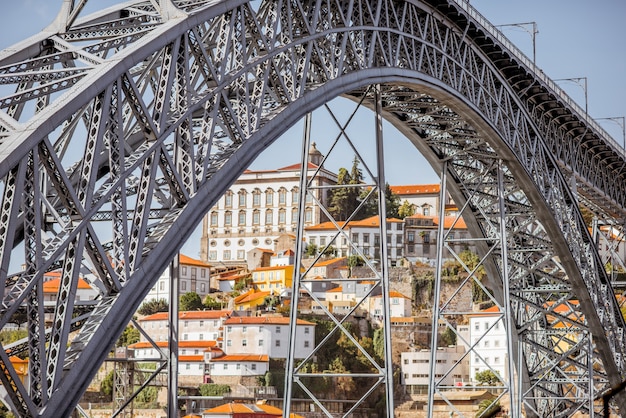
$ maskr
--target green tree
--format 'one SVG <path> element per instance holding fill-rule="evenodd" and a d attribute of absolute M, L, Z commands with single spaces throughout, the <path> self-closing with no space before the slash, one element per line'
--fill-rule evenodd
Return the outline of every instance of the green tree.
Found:
<path fill-rule="evenodd" d="M 403 219 L 407 217 L 411 216 L 415 214 L 415 207 L 407 200 L 405 200 L 400 206 L 398 210 L 398 218 Z"/>
<path fill-rule="evenodd" d="M 207 295 L 204 300 L 203 303 L 204 308 L 208 309 L 209 310 L 220 310 L 222 307 L 222 303 L 218 301 L 209 295 Z"/>
<path fill-rule="evenodd" d="M 304 254 L 305 256 L 309 258 L 315 257 L 317 255 L 318 249 L 317 245 L 313 244 L 314 243 L 310 243 L 305 247 Z"/>
<path fill-rule="evenodd" d="M 384 192 L 386 208 L 386 218 L 399 218 L 400 200 L 399 196 L 393 192 L 389 184 L 387 182 Z M 361 219 L 373 216 L 378 215 L 378 198 L 377 194 L 371 195 L 365 204 Z M 366 199 L 369 192 L 369 190 L 362 190 L 360 197 L 361 200 Z"/>
<path fill-rule="evenodd" d="M 384 332 L 383 328 L 378 328 L 374 330 L 373 339 L 373 346 L 374 352 L 379 359 L 383 359 L 384 355 L 385 345 Z"/>
<path fill-rule="evenodd" d="M 100 383 L 100 392 L 104 395 L 109 398 L 111 397 L 113 393 L 114 379 L 114 372 L 115 371 L 111 370 Z"/>
<path fill-rule="evenodd" d="M 158 300 L 153 299 L 143 303 L 139 308 L 137 312 L 141 315 L 151 315 L 160 312 L 167 312 L 169 308 L 168 302 L 164 299 L 156 299 Z"/>
<path fill-rule="evenodd" d="M 337 220 L 344 221 L 348 219 L 354 212 L 360 204 L 359 197 L 362 193 L 363 175 L 359 166 L 360 162 L 355 155 L 350 173 L 346 168 L 340 168 L 338 172 L 338 177 L 337 186 L 345 186 L 331 189 L 329 193 L 329 205 L 328 210 L 332 217 Z M 354 219 L 362 219 L 363 215 L 354 217 Z"/>
<path fill-rule="evenodd" d="M 130 325 L 125 328 L 125 329 L 120 337 L 116 343 L 116 347 L 126 347 L 139 341 L 140 339 L 140 334 L 139 330 L 134 327 Z"/>
<path fill-rule="evenodd" d="M 202 301 L 199 295 L 195 292 L 189 292 L 180 296 L 180 303 L 179 307 L 180 311 L 189 311 L 202 310 L 203 306 Z"/>
<path fill-rule="evenodd" d="M 496 385 L 502 382 L 502 381 L 498 374 L 494 373 L 492 370 L 489 369 L 476 373 L 475 378 L 478 382 L 485 385 L 492 386 Z"/>
<path fill-rule="evenodd" d="M 445 330 L 442 332 L 440 342 L 441 342 L 441 346 L 449 346 L 456 345 L 457 337 L 456 333 L 454 331 L 450 326 L 446 326 Z"/>
<path fill-rule="evenodd" d="M 230 386 L 222 384 L 202 384 L 198 387 L 201 396 L 220 396 L 224 394 L 229 393 L 231 390 Z"/>

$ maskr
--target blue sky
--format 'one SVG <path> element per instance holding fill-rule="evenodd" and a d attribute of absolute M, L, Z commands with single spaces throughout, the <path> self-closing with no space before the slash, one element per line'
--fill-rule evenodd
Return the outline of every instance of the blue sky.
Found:
<path fill-rule="evenodd" d="M 588 112 L 592 118 L 620 117 L 626 114 L 626 0 L 469 0 L 471 4 L 495 25 L 531 22 L 536 22 L 538 31 L 535 37 L 537 65 L 552 79 L 587 77 Z M 0 50 L 5 48 L 42 30 L 55 16 L 63 0 L 33 0 L 11 1 L 5 0 L 0 15 Z M 386 166 L 387 181 L 393 184 L 427 183 L 438 181 L 437 177 L 414 149 L 403 145 L 386 153 L 389 160 Z M 252 167 L 266 169 L 275 168 L 297 162 L 300 154 L 298 147 L 279 139 L 275 144 L 254 163 Z M 525 54 L 532 58 L 532 36 L 524 29 L 513 27 L 505 27 L 501 30 Z M 581 85 L 571 82 L 558 82 L 563 89 L 584 108 L 584 91 Z M 615 122 L 605 121 L 600 123 L 618 142 L 622 144 L 622 128 Z M 118 3 L 114 0 L 90 0 L 85 9 L 87 13 Z M 298 140 L 303 129 L 297 125 L 285 135 Z M 403 144 L 407 141 L 395 141 L 397 134 L 387 129 L 385 139 L 392 137 L 390 142 Z M 193 257 L 198 255 L 195 244 L 184 252 Z M 352 158 L 350 153 L 343 166 L 349 167 Z"/>

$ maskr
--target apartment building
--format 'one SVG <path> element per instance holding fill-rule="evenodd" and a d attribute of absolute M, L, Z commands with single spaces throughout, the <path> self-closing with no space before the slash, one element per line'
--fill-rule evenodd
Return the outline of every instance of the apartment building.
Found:
<path fill-rule="evenodd" d="M 181 295 L 190 292 L 195 292 L 203 299 L 210 293 L 210 281 L 211 265 L 180 253 L 179 258 L 179 291 Z M 144 301 L 164 299 L 169 302 L 170 298 L 170 289 L 171 277 L 170 270 L 168 267 L 161 275 L 156 283 L 149 292 Z"/>

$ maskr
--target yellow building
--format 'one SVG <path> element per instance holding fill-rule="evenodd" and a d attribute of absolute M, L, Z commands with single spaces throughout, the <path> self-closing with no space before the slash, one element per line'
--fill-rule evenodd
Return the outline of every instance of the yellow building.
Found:
<path fill-rule="evenodd" d="M 257 291 L 268 292 L 273 295 L 281 295 L 286 290 L 290 290 L 292 287 L 293 273 L 293 265 L 285 265 L 283 266 L 261 267 L 252 271 L 252 284 Z"/>
<path fill-rule="evenodd" d="M 270 296 L 270 291 L 259 291 L 251 290 L 234 299 L 234 309 L 238 311 L 250 310 L 254 310 L 259 306 L 264 304 L 266 297 Z"/>

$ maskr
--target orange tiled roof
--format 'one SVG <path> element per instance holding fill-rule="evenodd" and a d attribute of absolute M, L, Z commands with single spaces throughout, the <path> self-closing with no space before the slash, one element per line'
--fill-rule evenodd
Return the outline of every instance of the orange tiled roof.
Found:
<path fill-rule="evenodd" d="M 337 257 L 339 258 L 334 258 L 326 260 L 319 261 L 316 263 L 315 263 L 313 267 L 324 267 L 331 264 L 341 261 L 346 259 L 346 257 Z"/>
<path fill-rule="evenodd" d="M 278 266 L 264 267 L 260 267 L 253 270 L 253 272 L 262 271 L 266 271 L 285 270 L 289 268 L 289 267 L 293 268 L 293 265 L 289 265 L 287 266 Z"/>
<path fill-rule="evenodd" d="M 178 342 L 178 348 L 200 348 L 204 349 L 216 347 L 217 346 L 217 342 L 213 340 L 184 340 Z M 137 349 L 150 348 L 154 346 L 148 341 L 141 341 L 130 345 L 129 344 L 128 348 L 133 349 Z M 155 341 L 157 347 L 162 348 L 169 348 L 169 341 Z"/>
<path fill-rule="evenodd" d="M 225 325 L 235 325 L 239 324 L 248 325 L 289 325 L 290 318 L 286 317 L 266 317 L 263 316 L 259 317 L 236 317 L 230 318 L 225 321 Z M 302 320 L 297 320 L 297 325 L 316 325 L 313 323 L 308 321 Z"/>
<path fill-rule="evenodd" d="M 179 263 L 182 265 L 190 265 L 204 267 L 212 267 L 208 264 L 207 264 L 200 260 L 194 259 L 183 254 L 179 254 Z"/>
<path fill-rule="evenodd" d="M 343 290 L 342 286 L 338 286 L 338 287 L 328 290 L 327 293 L 336 292 L 342 292 Z"/>
<path fill-rule="evenodd" d="M 48 280 L 43 283 L 43 293 L 58 293 L 60 286 L 60 278 L 56 278 L 54 279 Z M 84 290 L 88 289 L 92 289 L 90 285 L 83 279 L 79 279 L 78 284 L 78 289 L 82 289 Z"/>
<path fill-rule="evenodd" d="M 278 408 L 265 404 L 258 403 L 254 404 L 232 403 L 225 404 L 209 409 L 203 411 L 203 415 L 208 415 L 239 414 L 248 414 L 245 416 L 254 416 L 255 414 L 274 415 L 278 417 L 282 417 L 282 410 Z M 290 415 L 295 417 L 297 415 L 291 414 Z"/>
<path fill-rule="evenodd" d="M 380 225 L 380 217 L 376 215 L 371 217 L 360 220 L 348 222 L 347 228 L 357 227 L 376 227 Z M 310 226 L 305 228 L 305 230 L 336 230 L 335 226 L 332 222 L 328 221 L 322 223 Z M 403 220 L 395 218 L 386 218 L 387 223 L 402 223 Z M 340 227 L 344 229 L 346 228 L 346 221 L 340 221 L 336 223 Z"/>
<path fill-rule="evenodd" d="M 233 355 L 227 355 L 215 358 L 210 361 L 212 362 L 269 362 L 269 355 L 245 354 L 235 354 Z"/>
<path fill-rule="evenodd" d="M 389 294 L 390 297 L 395 298 L 400 298 L 411 299 L 411 298 L 406 296 L 399 292 L 395 291 L 390 291 Z M 379 298 L 383 296 L 381 295 L 374 295 L 376 296 L 372 296 L 372 298 Z"/>
<path fill-rule="evenodd" d="M 391 191 L 395 194 L 401 196 L 405 195 L 426 194 L 440 193 L 440 184 L 425 184 L 423 185 L 408 185 L 390 186 Z"/>
<path fill-rule="evenodd" d="M 261 291 L 257 292 L 251 291 L 241 295 L 234 299 L 234 303 L 236 304 L 240 304 L 249 302 L 263 298 L 270 295 L 270 291 Z"/>
<path fill-rule="evenodd" d="M 188 320 L 194 320 L 217 319 L 225 317 L 232 315 L 233 310 L 205 310 L 201 311 L 185 311 L 179 312 L 179 319 Z M 167 320 L 169 316 L 168 312 L 159 312 L 145 317 L 140 321 L 146 321 Z"/>
<path fill-rule="evenodd" d="M 204 362 L 204 356 L 202 355 L 179 355 L 178 360 L 181 362 Z"/>

